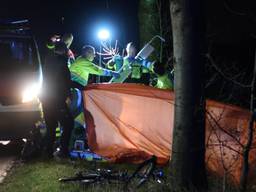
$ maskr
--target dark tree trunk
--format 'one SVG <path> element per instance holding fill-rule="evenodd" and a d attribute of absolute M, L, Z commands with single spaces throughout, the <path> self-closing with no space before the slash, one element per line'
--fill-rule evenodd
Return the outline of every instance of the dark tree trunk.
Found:
<path fill-rule="evenodd" d="M 173 55 L 172 41 L 171 20 L 170 12 L 169 7 L 170 9 L 170 4 L 169 0 L 157 0 L 157 4 L 159 15 L 159 19 L 160 35 L 165 39 L 165 43 L 162 44 L 162 53 L 161 51 L 162 61 L 160 61 L 170 65 L 171 63 L 171 59 Z"/>
<path fill-rule="evenodd" d="M 173 39 L 174 59 L 174 65 L 175 77 L 174 81 L 175 101 L 175 109 L 174 126 L 171 163 L 171 179 L 172 186 L 176 192 L 177 191 L 183 188 L 190 190 L 192 190 L 194 186 L 197 191 L 205 191 L 207 187 L 205 168 L 205 109 L 204 86 L 204 65 L 205 61 L 204 56 L 204 41 L 203 0 L 171 0 L 170 5 L 172 24 Z"/>

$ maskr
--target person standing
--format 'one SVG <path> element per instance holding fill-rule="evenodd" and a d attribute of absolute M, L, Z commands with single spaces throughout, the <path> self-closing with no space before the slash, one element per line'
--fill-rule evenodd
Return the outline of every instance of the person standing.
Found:
<path fill-rule="evenodd" d="M 46 57 L 45 62 L 43 68 L 43 91 L 40 99 L 41 99 L 45 121 L 47 130 L 46 137 L 46 146 L 45 144 L 46 151 L 49 157 L 53 157 L 55 137 L 55 131 L 59 122 L 63 129 L 61 136 L 60 145 L 60 150 L 56 151 L 55 155 L 59 157 L 68 157 L 69 152 L 68 147 L 70 137 L 72 129 L 74 125 L 74 121 L 72 116 L 67 106 L 66 102 L 69 96 L 70 96 L 71 80 L 70 72 L 67 65 L 68 61 L 67 53 L 68 49 L 64 42 L 56 42 L 53 51 L 49 52 Z"/>

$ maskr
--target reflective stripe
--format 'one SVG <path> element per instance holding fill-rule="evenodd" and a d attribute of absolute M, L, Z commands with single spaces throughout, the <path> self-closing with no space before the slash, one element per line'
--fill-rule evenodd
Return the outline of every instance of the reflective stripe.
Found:
<path fill-rule="evenodd" d="M 75 122 L 76 122 L 80 125 L 84 127 L 85 127 L 85 123 L 84 114 L 82 111 L 77 117 L 76 115 Z"/>
<path fill-rule="evenodd" d="M 75 73 L 71 72 L 71 80 L 77 82 L 82 85 L 84 86 L 87 85 L 87 80 L 83 79 L 82 77 Z"/>
<path fill-rule="evenodd" d="M 55 136 L 58 137 L 62 136 L 61 135 L 61 131 L 60 127 L 57 127 L 55 132 Z"/>
<path fill-rule="evenodd" d="M 41 110 L 40 104 L 38 100 L 34 100 L 36 101 L 25 103 L 24 103 L 16 105 L 6 105 L 8 106 L 2 105 L 0 103 L 0 112 L 40 112 Z"/>

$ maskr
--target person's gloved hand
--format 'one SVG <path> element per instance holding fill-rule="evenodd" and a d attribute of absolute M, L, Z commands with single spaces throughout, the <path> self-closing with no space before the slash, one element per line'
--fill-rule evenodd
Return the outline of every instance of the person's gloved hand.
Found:
<path fill-rule="evenodd" d="M 116 55 L 113 57 L 113 61 L 116 62 L 122 62 L 123 58 L 123 57 L 119 55 Z"/>
<path fill-rule="evenodd" d="M 113 76 L 115 78 L 119 78 L 120 76 L 120 74 L 118 72 L 112 71 L 111 70 L 110 75 Z"/>
<path fill-rule="evenodd" d="M 111 76 L 115 78 L 119 78 L 120 76 L 121 75 L 117 72 L 110 70 L 105 70 L 103 75 L 106 76 Z"/>

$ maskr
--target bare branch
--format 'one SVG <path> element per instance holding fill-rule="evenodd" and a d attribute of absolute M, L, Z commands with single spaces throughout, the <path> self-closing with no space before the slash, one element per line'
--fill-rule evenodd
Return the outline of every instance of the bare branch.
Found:
<path fill-rule="evenodd" d="M 244 147 L 244 146 L 236 137 L 231 134 L 226 130 L 220 126 L 218 122 L 216 120 L 207 109 L 206 112 L 210 118 L 214 121 L 215 125 L 222 131 L 232 138 L 242 147 Z"/>
<path fill-rule="evenodd" d="M 222 2 L 224 3 L 224 6 L 226 10 L 233 14 L 241 16 L 247 16 L 247 14 L 242 12 L 239 12 L 234 10 L 228 5 L 227 1 Z"/>
<path fill-rule="evenodd" d="M 221 76 L 227 80 L 233 83 L 234 84 L 238 85 L 238 86 L 246 88 L 250 88 L 251 86 L 251 84 L 247 85 L 239 82 L 235 80 L 234 79 L 234 78 L 229 77 L 225 74 L 223 73 L 221 69 L 219 69 L 219 68 L 214 61 L 211 55 L 209 54 L 210 53 L 206 54 L 206 56 L 210 62 L 210 63 Z"/>

